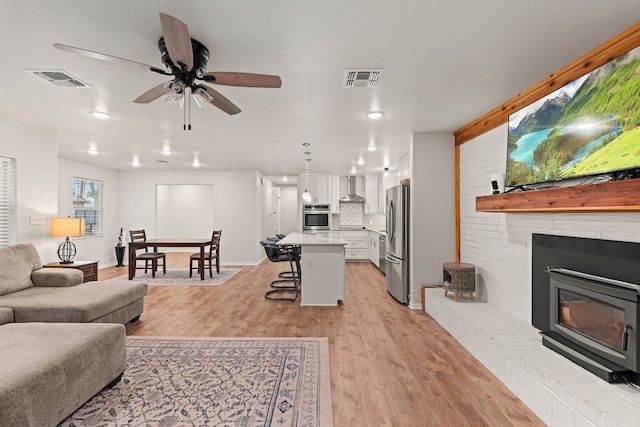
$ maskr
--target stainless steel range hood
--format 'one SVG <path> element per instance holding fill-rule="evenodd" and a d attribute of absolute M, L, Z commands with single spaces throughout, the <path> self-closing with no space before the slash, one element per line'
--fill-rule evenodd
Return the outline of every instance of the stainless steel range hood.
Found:
<path fill-rule="evenodd" d="M 366 199 L 361 196 L 356 194 L 356 176 L 347 176 L 347 195 L 339 199 L 340 202 L 358 202 L 363 203 Z"/>

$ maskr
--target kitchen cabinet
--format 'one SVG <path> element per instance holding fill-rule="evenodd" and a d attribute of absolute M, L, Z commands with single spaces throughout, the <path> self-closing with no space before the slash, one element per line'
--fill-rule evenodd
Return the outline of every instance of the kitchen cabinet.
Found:
<path fill-rule="evenodd" d="M 331 204 L 331 175 L 327 174 L 313 174 L 307 175 L 301 174 L 301 187 L 303 192 L 306 188 L 312 197 L 312 203 L 321 204 Z"/>
<path fill-rule="evenodd" d="M 401 161 L 396 165 L 395 170 L 395 185 L 399 185 L 401 179 L 410 178 L 411 173 L 410 164 L 410 157 L 407 157 Z"/>
<path fill-rule="evenodd" d="M 379 233 L 372 231 L 368 231 L 368 257 L 371 262 L 379 268 Z"/>
<path fill-rule="evenodd" d="M 330 206 L 332 214 L 339 214 L 339 200 L 341 196 L 340 187 L 340 181 L 341 177 L 338 175 L 332 175 L 331 178 L 331 206 Z"/>
<path fill-rule="evenodd" d="M 391 170 L 381 174 L 379 179 L 380 183 L 379 188 L 379 212 L 386 215 L 386 190 L 394 186 L 395 184 L 395 170 Z"/>
<path fill-rule="evenodd" d="M 379 177 L 376 175 L 365 175 L 365 186 L 366 184 L 365 193 L 365 214 L 378 213 L 380 212 L 379 207 Z"/>
<path fill-rule="evenodd" d="M 378 209 L 379 213 L 386 214 L 386 206 L 385 208 L 386 200 L 386 188 L 384 184 L 385 175 L 384 173 L 379 176 L 379 185 L 378 204 L 379 208 Z"/>
<path fill-rule="evenodd" d="M 366 230 L 340 230 L 340 237 L 346 242 L 345 249 L 345 258 L 353 260 L 368 260 L 368 236 L 369 232 Z"/>

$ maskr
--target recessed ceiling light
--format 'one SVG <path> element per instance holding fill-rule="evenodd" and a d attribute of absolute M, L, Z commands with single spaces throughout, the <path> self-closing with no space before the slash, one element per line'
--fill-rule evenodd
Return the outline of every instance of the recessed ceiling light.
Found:
<path fill-rule="evenodd" d="M 374 145 L 370 145 L 367 147 L 368 151 L 376 151 L 377 149 L 378 148 Z"/>
<path fill-rule="evenodd" d="M 134 167 L 139 167 L 140 165 L 139 159 L 138 155 L 134 155 L 132 161 L 131 165 Z"/>
<path fill-rule="evenodd" d="M 355 167 L 355 166 L 351 169 L 350 173 L 353 174 L 357 173 L 357 171 Z"/>
<path fill-rule="evenodd" d="M 356 163 L 359 165 L 364 165 L 365 163 L 365 161 L 361 159 L 359 159 Z"/>
<path fill-rule="evenodd" d="M 95 111 L 91 111 L 90 114 L 95 117 L 99 119 L 104 120 L 108 119 L 112 117 L 113 116 L 105 112 Z"/>
<path fill-rule="evenodd" d="M 162 149 L 161 153 L 166 156 L 168 156 L 172 153 L 169 147 L 167 146 L 166 146 Z"/>
<path fill-rule="evenodd" d="M 384 116 L 384 113 L 380 111 L 374 111 L 366 113 L 366 117 L 367 117 L 371 119 L 379 119 Z"/>
<path fill-rule="evenodd" d="M 98 150 L 95 148 L 89 148 L 87 152 L 92 155 L 96 155 L 98 154 Z"/>
<path fill-rule="evenodd" d="M 197 168 L 200 167 L 200 163 L 198 159 L 194 159 L 192 165 L 192 166 Z"/>
<path fill-rule="evenodd" d="M 283 176 L 283 182 L 287 182 L 288 181 L 288 177 L 287 176 Z"/>

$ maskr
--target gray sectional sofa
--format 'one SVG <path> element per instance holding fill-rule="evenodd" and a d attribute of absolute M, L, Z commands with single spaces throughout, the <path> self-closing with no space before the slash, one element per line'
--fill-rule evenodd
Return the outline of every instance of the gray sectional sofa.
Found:
<path fill-rule="evenodd" d="M 37 250 L 31 244 L 20 244 L 0 249 L 0 427 L 27 426 L 44 427 L 57 425 L 104 388 L 118 382 L 125 368 L 126 358 L 126 332 L 124 323 L 137 320 L 143 310 L 143 299 L 147 291 L 147 284 L 134 282 L 83 282 L 83 274 L 80 270 L 65 268 L 43 268 Z"/>
<path fill-rule="evenodd" d="M 79 270 L 67 268 L 43 268 L 39 254 L 33 244 L 20 244 L 0 249 L 0 307 L 12 308 L 14 315 L 14 322 L 42 322 L 85 323 L 93 322 L 110 323 L 125 323 L 137 320 L 143 311 L 143 299 L 147 292 L 147 284 L 128 281 L 98 281 L 82 283 L 84 275 Z"/>

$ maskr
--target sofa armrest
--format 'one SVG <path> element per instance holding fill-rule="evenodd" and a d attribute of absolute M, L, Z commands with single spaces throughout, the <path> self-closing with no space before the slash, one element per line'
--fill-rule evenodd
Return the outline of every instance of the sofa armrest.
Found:
<path fill-rule="evenodd" d="M 14 322 L 14 317 L 13 310 L 9 308 L 0 307 L 0 325 L 1 325 Z"/>
<path fill-rule="evenodd" d="M 35 287 L 66 287 L 79 285 L 83 282 L 84 278 L 83 272 L 77 269 L 71 268 L 43 268 L 32 271 L 31 278 Z"/>

